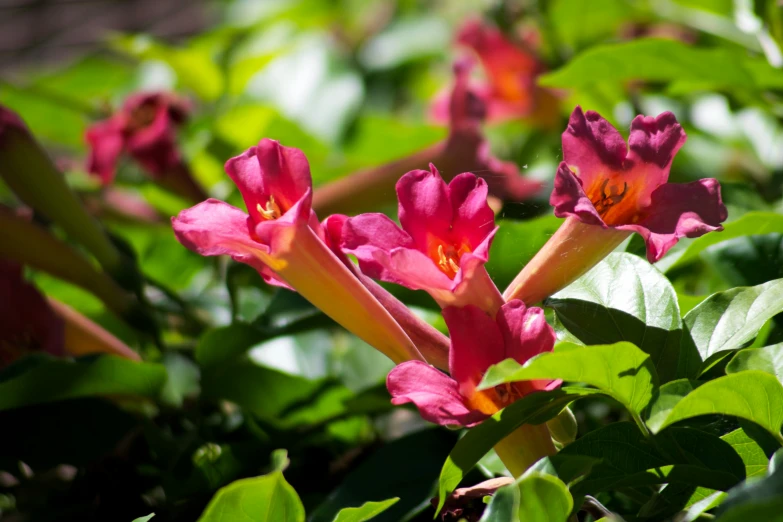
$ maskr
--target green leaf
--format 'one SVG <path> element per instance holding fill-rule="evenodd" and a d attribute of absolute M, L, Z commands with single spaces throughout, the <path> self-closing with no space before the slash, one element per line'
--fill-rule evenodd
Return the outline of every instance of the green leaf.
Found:
<path fill-rule="evenodd" d="M 681 350 L 682 322 L 675 290 L 663 274 L 645 260 L 637 256 L 625 253 L 613 253 L 572 284 L 546 300 L 545 304 L 555 310 L 558 320 L 569 332 L 587 345 L 606 344 L 623 341 L 631 342 L 651 356 L 662 383 L 685 374 L 685 368 L 680 368 Z"/>
<path fill-rule="evenodd" d="M 701 515 L 721 504 L 726 497 L 726 492 L 714 492 L 714 493 L 691 505 L 679 520 L 681 522 L 693 522 L 699 520 Z"/>
<path fill-rule="evenodd" d="M 351 471 L 321 505 L 310 515 L 310 522 L 332 522 L 340 510 L 347 507 L 357 507 L 369 501 L 381 502 L 393 495 L 401 499 L 377 517 L 372 522 L 397 522 L 404 520 L 428 507 L 439 469 L 456 439 L 456 433 L 447 430 L 425 429 L 400 438 L 384 445 Z"/>
<path fill-rule="evenodd" d="M 525 221 L 500 220 L 497 224 L 499 229 L 494 238 L 490 251 L 489 260 L 486 265 L 487 270 L 498 288 L 506 288 L 520 271 L 533 257 L 559 227 L 563 220 L 552 215 L 548 215 Z"/>
<path fill-rule="evenodd" d="M 621 342 L 610 345 L 582 346 L 569 343 L 559 343 L 553 352 L 542 354 L 529 361 L 523 367 L 514 360 L 509 359 L 489 368 L 478 388 L 486 389 L 508 382 L 541 379 L 561 379 L 566 381 L 591 385 L 620 402 L 631 412 L 637 416 L 647 405 L 653 396 L 653 391 L 657 386 L 657 376 L 649 356 L 631 343 Z"/>
<path fill-rule="evenodd" d="M 734 450 L 744 463 L 746 478 L 756 477 L 765 474 L 768 464 L 768 458 L 763 449 L 750 437 L 746 433 L 741 427 L 721 437 L 721 439 L 728 443 Z"/>
<path fill-rule="evenodd" d="M 199 519 L 200 522 L 221 522 L 229 520 L 239 522 L 305 522 L 305 510 L 296 492 L 287 482 L 280 471 L 276 471 L 260 477 L 238 480 L 218 490 Z"/>
<path fill-rule="evenodd" d="M 253 326 L 241 323 L 236 323 L 229 326 L 221 327 L 209 330 L 202 334 L 195 350 L 195 360 L 203 367 L 215 366 L 233 359 L 237 356 L 246 352 L 252 347 L 266 340 L 266 336 L 260 329 Z"/>
<path fill-rule="evenodd" d="M 745 483 L 730 491 L 727 497 L 718 510 L 716 521 L 721 522 L 774 521 L 783 520 L 783 497 L 780 493 L 783 489 L 783 450 L 778 450 L 771 459 L 767 476 L 760 480 Z"/>
<path fill-rule="evenodd" d="M 302 425 L 309 425 L 327 421 L 347 412 L 345 402 L 354 396 L 352 392 L 334 380 L 324 379 L 316 379 L 312 380 L 292 375 L 260 365 L 247 356 L 241 356 L 219 365 L 203 368 L 201 383 L 203 397 L 216 400 L 228 400 L 238 404 L 261 419 L 283 429 L 287 429 Z"/>
<path fill-rule="evenodd" d="M 634 80 L 687 83 L 699 86 L 709 85 L 712 89 L 731 88 L 762 88 L 779 80 L 780 75 L 773 72 L 767 75 L 770 65 L 762 70 L 755 70 L 760 60 L 753 60 L 736 51 L 725 48 L 700 48 L 678 41 L 663 39 L 645 38 L 627 42 L 595 46 L 578 55 L 561 68 L 539 78 L 539 84 L 550 87 L 573 88 L 589 87 L 599 79 L 604 83 Z M 753 70 L 747 65 L 753 63 Z"/>
<path fill-rule="evenodd" d="M 166 369 L 167 375 L 167 379 L 162 391 L 160 399 L 165 404 L 175 407 L 182 407 L 184 400 L 188 398 L 194 398 L 200 393 L 200 372 L 199 368 L 191 359 L 175 352 L 167 352 L 163 358 L 163 363 Z"/>
<path fill-rule="evenodd" d="M 645 412 L 646 423 L 651 429 L 656 430 L 666 418 L 679 401 L 703 383 L 699 381 L 684 379 L 672 381 L 661 386 L 657 391 L 653 399 Z"/>
<path fill-rule="evenodd" d="M 153 512 L 152 514 L 134 519 L 133 522 L 149 522 L 155 515 Z"/>
<path fill-rule="evenodd" d="M 709 265 L 717 270 L 728 283 L 733 286 L 749 286 L 761 284 L 776 279 L 783 278 L 783 234 L 778 233 L 759 235 L 752 235 L 735 238 L 710 247 L 703 252 L 702 256 Z"/>
<path fill-rule="evenodd" d="M 740 287 L 711 295 L 687 314 L 684 320 L 693 341 L 707 369 L 713 356 L 720 357 L 721 353 L 738 349 L 755 338 L 762 326 L 771 318 L 783 311 L 783 278 L 753 287 Z"/>
<path fill-rule="evenodd" d="M 593 465 L 587 477 L 575 483 L 571 490 L 576 494 L 590 494 L 625 487 L 636 487 L 676 481 L 727 490 L 745 477 L 743 463 L 726 442 L 711 434 L 688 428 L 674 428 L 658 437 L 654 445 L 633 423 L 618 422 L 590 432 L 565 448 L 551 459 L 560 473 L 568 460 L 575 457 L 599 459 L 598 463 Z M 567 474 L 559 473 L 561 479 L 567 482 L 571 479 Z"/>
<path fill-rule="evenodd" d="M 783 215 L 773 212 L 749 212 L 734 221 L 724 224 L 724 231 L 717 233 L 710 233 L 693 240 L 667 267 L 664 271 L 668 273 L 699 259 L 701 253 L 713 245 L 738 237 L 774 233 L 772 232 L 783 233 Z"/>
<path fill-rule="evenodd" d="M 157 397 L 166 381 L 166 371 L 164 365 L 132 361 L 111 355 L 102 355 L 95 357 L 84 357 L 74 361 L 60 359 L 44 358 L 26 367 L 23 371 L 16 373 L 15 365 L 8 368 L 0 376 L 0 410 L 48 402 L 60 401 L 79 397 L 100 396 L 136 396 Z"/>
<path fill-rule="evenodd" d="M 598 0 L 588 3 L 579 0 L 554 0 L 548 3 L 548 11 L 550 20 L 559 40 L 573 48 L 578 48 L 584 44 L 595 41 L 601 37 L 614 34 L 620 25 L 629 21 L 629 11 L 631 6 L 622 0 Z"/>
<path fill-rule="evenodd" d="M 379 502 L 367 502 L 360 507 L 356 508 L 345 508 L 339 511 L 333 522 L 364 522 L 372 519 L 399 501 L 399 498 L 392 498 L 387 500 Z"/>
<path fill-rule="evenodd" d="M 737 373 L 746 370 L 757 370 L 766 372 L 777 377 L 778 381 L 783 382 L 783 343 L 767 346 L 760 348 L 752 348 L 738 351 L 726 367 L 726 374 Z"/>
<path fill-rule="evenodd" d="M 439 512 L 449 494 L 453 492 L 465 476 L 492 447 L 523 424 L 535 424 L 544 422 L 556 414 L 566 405 L 580 395 L 573 393 L 568 393 L 562 390 L 558 390 L 551 392 L 543 392 L 527 395 L 468 431 L 456 444 L 443 465 L 440 475 L 438 496 L 440 501 L 437 511 Z"/>
<path fill-rule="evenodd" d="M 485 510 L 479 522 L 520 522 L 519 515 L 520 496 L 519 489 L 514 483 L 500 488 L 495 492 Z"/>
<path fill-rule="evenodd" d="M 566 521 L 573 508 L 573 499 L 565 484 L 555 476 L 533 472 L 523 476 L 518 482 L 518 486 L 520 493 L 519 515 L 521 520 L 532 522 L 543 522 Z"/>
<path fill-rule="evenodd" d="M 730 415 L 754 422 L 771 433 L 779 442 L 783 442 L 780 432 L 781 425 L 783 425 L 783 387 L 774 376 L 760 371 L 750 370 L 721 377 L 703 384 L 686 395 L 665 414 L 661 411 L 657 416 L 657 422 L 649 426 L 655 433 L 679 421 L 703 415 L 714 414 Z"/>

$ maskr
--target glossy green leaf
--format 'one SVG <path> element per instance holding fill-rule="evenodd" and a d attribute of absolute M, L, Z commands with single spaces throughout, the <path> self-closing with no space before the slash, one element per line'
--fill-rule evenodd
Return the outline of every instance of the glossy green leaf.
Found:
<path fill-rule="evenodd" d="M 490 449 L 507 435 L 523 424 L 534 424 L 544 422 L 556 414 L 566 405 L 580 395 L 560 390 L 551 392 L 531 394 L 517 401 L 470 430 L 456 444 L 443 465 L 439 480 L 438 495 L 440 502 L 437 511 L 439 512 L 448 496 L 459 484 L 465 476 Z"/>
<path fill-rule="evenodd" d="M 523 476 L 518 482 L 518 487 L 520 492 L 519 511 L 520 520 L 535 522 L 545 522 L 566 521 L 573 508 L 573 499 L 566 485 L 555 476 L 533 472 Z"/>
<path fill-rule="evenodd" d="M 766 372 L 776 376 L 779 381 L 783 384 L 783 343 L 781 343 L 760 348 L 751 348 L 739 351 L 735 355 L 726 367 L 726 374 L 737 373 L 746 370 L 758 370 Z"/>
<path fill-rule="evenodd" d="M 558 471 L 562 471 L 567 459 L 575 457 L 587 457 L 600 460 L 592 468 L 587 477 L 575 483 L 571 489 L 577 494 L 593 494 L 622 487 L 636 487 L 675 481 L 727 490 L 745 477 L 743 464 L 729 444 L 713 435 L 689 428 L 674 428 L 653 442 L 644 436 L 636 425 L 620 421 L 590 432 L 565 448 L 552 459 Z M 560 473 L 562 479 L 568 481 L 571 477 Z"/>
<path fill-rule="evenodd" d="M 550 87 L 571 88 L 590 87 L 597 77 L 603 82 L 622 82 L 632 80 L 643 80 L 665 82 L 692 83 L 699 86 L 708 85 L 713 89 L 732 88 L 760 88 L 780 81 L 780 75 L 770 70 L 772 66 L 759 66 L 764 70 L 749 67 L 750 60 L 741 53 L 725 48 L 702 48 L 691 46 L 679 41 L 663 39 L 644 38 L 627 42 L 595 46 L 580 54 L 559 69 L 541 77 L 538 83 Z"/>
<path fill-rule="evenodd" d="M 640 257 L 625 253 L 612 253 L 576 281 L 546 300 L 545 304 L 555 310 L 558 320 L 569 332 L 587 345 L 606 344 L 623 341 L 631 342 L 650 355 L 663 382 L 684 375 L 686 369 L 680 368 L 681 348 L 682 325 L 676 292 L 667 279 L 652 265 Z"/>
<path fill-rule="evenodd" d="M 310 522 L 332 522 L 342 508 L 360 506 L 369 501 L 383 501 L 391 496 L 400 497 L 399 501 L 375 518 L 372 522 L 396 522 L 404 520 L 428 507 L 441 465 L 456 440 L 456 434 L 447 430 L 425 429 L 400 438 L 384 445 L 351 471 L 335 488 L 325 501 L 310 515 Z"/>
<path fill-rule="evenodd" d="M 110 355 L 103 355 L 95 357 L 84 357 L 74 361 L 60 359 L 42 358 L 30 364 L 23 360 L 16 365 L 8 368 L 0 376 L 0 410 L 48 402 L 52 402 L 80 397 L 101 396 L 134 396 L 157 397 L 166 381 L 166 371 L 164 365 L 141 362 L 137 362 Z"/>
<path fill-rule="evenodd" d="M 749 286 L 761 284 L 773 280 L 783 278 L 783 234 L 779 233 L 758 235 L 749 235 L 728 240 L 707 249 L 701 254 L 708 265 L 715 269 L 731 286 Z"/>
<path fill-rule="evenodd" d="M 221 522 L 229 520 L 239 522 L 305 522 L 305 510 L 296 492 L 285 479 L 281 471 L 276 471 L 260 477 L 238 480 L 220 489 L 212 499 L 199 519 L 199 522 Z"/>
<path fill-rule="evenodd" d="M 713 245 L 735 238 L 746 236 L 774 233 L 783 233 L 783 215 L 772 212 L 750 212 L 733 221 L 725 224 L 723 232 L 707 234 L 692 241 L 685 250 L 675 255 L 673 261 L 663 261 L 666 265 L 665 272 L 669 273 L 698 259 L 702 252 Z"/>
<path fill-rule="evenodd" d="M 514 484 L 499 488 L 492 497 L 487 506 L 479 522 L 520 522 L 519 515 L 520 495 L 519 488 Z"/>
<path fill-rule="evenodd" d="M 356 508 L 345 508 L 339 511 L 333 522 L 365 522 L 374 518 L 385 511 L 400 500 L 397 498 L 393 498 L 379 502 L 367 502 L 361 506 Z"/>
<path fill-rule="evenodd" d="M 739 428 L 721 437 L 721 439 L 728 443 L 740 457 L 745 467 L 746 478 L 750 478 L 764 475 L 768 465 L 768 458 L 763 449 L 759 446 L 757 442 L 750 438 L 742 428 Z"/>
<path fill-rule="evenodd" d="M 539 379 L 560 379 L 571 382 L 589 384 L 617 400 L 633 413 L 638 414 L 646 407 L 653 395 L 653 391 L 657 386 L 657 376 L 650 357 L 628 341 L 609 345 L 583 346 L 566 343 L 558 344 L 554 352 L 541 354 L 522 366 L 511 358 L 489 368 L 478 388 L 484 389 L 508 382 Z"/>
<path fill-rule="evenodd" d="M 149 522 L 155 515 L 153 512 L 152 514 L 134 519 L 134 521 L 132 522 Z"/>
<path fill-rule="evenodd" d="M 767 430 L 779 441 L 783 442 L 780 430 L 783 423 L 783 387 L 774 376 L 760 371 L 750 370 L 721 377 L 703 384 L 686 395 L 671 408 L 667 414 L 659 413 L 657 417 L 658 421 L 650 426 L 656 433 L 670 425 L 682 420 L 708 414 L 719 414 L 735 416 L 755 423 Z"/>
<path fill-rule="evenodd" d="M 699 519 L 701 515 L 714 508 L 720 505 L 726 497 L 726 492 L 715 492 L 705 498 L 691 505 L 685 512 L 680 520 L 683 522 L 693 522 Z"/>
<path fill-rule="evenodd" d="M 712 357 L 725 352 L 741 348 L 747 343 L 753 340 L 763 325 L 771 318 L 783 311 L 783 278 L 752 287 L 741 287 L 713 294 L 692 310 L 685 316 L 684 322 L 690 332 L 691 337 L 703 361 L 707 363 Z"/>
<path fill-rule="evenodd" d="M 779 450 L 771 459 L 767 475 L 763 479 L 745 483 L 730 491 L 727 497 L 718 510 L 716 522 L 725 522 L 770 521 L 776 522 L 783 519 L 783 497 L 781 493 L 783 489 L 783 450 Z"/>

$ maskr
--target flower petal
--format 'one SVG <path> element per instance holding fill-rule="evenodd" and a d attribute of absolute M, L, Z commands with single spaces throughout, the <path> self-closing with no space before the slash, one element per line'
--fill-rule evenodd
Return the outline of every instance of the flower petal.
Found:
<path fill-rule="evenodd" d="M 459 384 L 460 393 L 466 397 L 471 397 L 484 374 L 490 366 L 503 360 L 505 353 L 501 331 L 495 320 L 478 307 L 471 305 L 461 307 L 448 307 L 443 310 L 443 317 L 448 327 L 451 341 L 449 365 L 451 375 Z"/>
<path fill-rule="evenodd" d="M 277 277 L 261 259 L 269 256 L 269 247 L 252 239 L 248 227 L 248 216 L 239 209 L 221 201 L 213 199 L 209 199 L 193 207 L 182 211 L 172 219 L 172 225 L 177 239 L 187 248 L 204 256 L 230 255 L 236 261 L 248 264 L 257 270 L 268 283 L 289 288 L 287 284 Z"/>
<path fill-rule="evenodd" d="M 698 237 L 708 232 L 722 230 L 721 222 L 727 219 L 727 210 L 721 199 L 720 185 L 717 180 L 709 178 L 685 184 L 675 184 L 667 183 L 657 188 L 652 194 L 649 214 L 637 224 L 618 226 L 617 230 L 626 230 L 638 232 L 645 240 L 647 247 L 647 257 L 650 262 L 657 262 L 682 237 Z"/>
<path fill-rule="evenodd" d="M 522 365 L 537 354 L 552 351 L 556 338 L 552 328 L 545 319 L 544 312 L 541 308 L 533 307 L 528 308 L 521 300 L 513 300 L 502 306 L 497 317 L 497 321 L 504 340 L 505 350 L 505 358 L 513 358 Z"/>
<path fill-rule="evenodd" d="M 276 140 L 262 139 L 257 147 L 252 147 L 239 156 L 229 159 L 225 165 L 225 170 L 239 188 L 252 219 L 256 222 L 265 221 L 257 207 L 266 208 L 272 195 L 283 214 L 301 200 L 312 186 L 309 164 L 305 156 L 299 149 L 281 146 Z M 298 209 L 303 219 L 309 219 L 310 207 Z"/>
<path fill-rule="evenodd" d="M 389 268 L 391 251 L 397 248 L 414 248 L 413 241 L 409 235 L 398 227 L 388 216 L 378 213 L 368 213 L 349 218 L 345 221 L 341 231 L 340 245 L 343 250 L 354 255 L 358 258 L 361 271 L 370 277 L 377 279 L 387 280 L 385 274 Z"/>
<path fill-rule="evenodd" d="M 448 192 L 452 207 L 452 236 L 459 242 L 467 241 L 472 252 L 488 238 L 495 231 L 494 213 L 487 203 L 488 189 L 486 182 L 471 173 L 464 173 L 455 177 L 448 185 Z"/>
<path fill-rule="evenodd" d="M 625 141 L 620 133 L 605 119 L 594 111 L 583 112 L 580 106 L 576 106 L 570 118 L 568 126 L 562 137 L 564 161 L 570 166 L 578 169 L 577 174 L 584 186 L 590 187 L 598 176 L 607 170 L 616 171 L 622 169 L 626 158 L 627 150 Z"/>
<path fill-rule="evenodd" d="M 606 228 L 607 226 L 584 191 L 582 179 L 574 174 L 566 162 L 561 162 L 556 174 L 553 191 L 550 197 L 550 203 L 554 208 L 555 215 L 560 218 L 574 216 L 584 223 L 600 226 Z"/>
<path fill-rule="evenodd" d="M 98 176 L 105 186 L 113 181 L 118 161 L 124 147 L 125 140 L 122 134 L 122 123 L 117 117 L 93 124 L 86 131 L 85 138 L 90 148 L 87 165 L 88 172 Z"/>
<path fill-rule="evenodd" d="M 639 115 L 635 117 L 631 124 L 631 131 L 628 142 L 629 146 L 628 158 L 632 160 L 655 164 L 661 169 L 666 170 L 668 175 L 668 169 L 675 155 L 688 138 L 672 112 L 664 112 L 655 117 Z M 665 183 L 667 179 L 663 179 L 658 185 Z"/>
<path fill-rule="evenodd" d="M 387 387 L 392 397 L 392 403 L 396 405 L 412 403 L 417 407 L 422 417 L 426 420 L 441 425 L 471 426 L 486 418 L 485 414 L 468 408 L 459 392 L 457 382 L 443 373 L 421 361 L 409 361 L 396 366 L 389 374 L 387 378 Z"/>
<path fill-rule="evenodd" d="M 452 211 L 449 199 L 448 187 L 434 166 L 430 165 L 430 171 L 416 170 L 407 173 L 401 177 L 396 186 L 399 203 L 398 216 L 402 227 L 410 236 L 418 249 L 425 253 L 430 251 L 430 244 L 433 238 L 443 239 L 447 238 L 452 222 Z"/>

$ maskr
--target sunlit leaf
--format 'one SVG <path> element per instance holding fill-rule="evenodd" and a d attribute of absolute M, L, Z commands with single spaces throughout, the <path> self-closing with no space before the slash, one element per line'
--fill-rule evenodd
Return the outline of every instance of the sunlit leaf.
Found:
<path fill-rule="evenodd" d="M 305 510 L 296 492 L 287 482 L 280 471 L 276 471 L 264 476 L 239 480 L 218 490 L 199 519 L 200 522 L 219 522 L 227 520 L 232 520 L 238 522 L 305 522 Z"/>

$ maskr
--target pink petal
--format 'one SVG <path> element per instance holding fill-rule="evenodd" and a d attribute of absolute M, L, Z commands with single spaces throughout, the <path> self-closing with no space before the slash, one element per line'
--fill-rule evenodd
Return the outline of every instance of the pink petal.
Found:
<path fill-rule="evenodd" d="M 180 161 L 181 157 L 176 142 L 176 130 L 174 122 L 170 119 L 168 108 L 162 104 L 157 109 L 155 118 L 150 125 L 131 134 L 127 141 L 127 151 L 135 160 L 139 162 L 146 171 L 154 175 L 163 175 Z"/>
<path fill-rule="evenodd" d="M 391 251 L 386 271 L 380 279 L 402 285 L 413 290 L 424 290 L 433 295 L 436 300 L 448 299 L 455 285 L 453 281 L 440 270 L 431 259 L 417 249 L 398 248 Z"/>
<path fill-rule="evenodd" d="M 657 165 L 660 169 L 665 170 L 668 177 L 668 170 L 675 155 L 685 142 L 687 138 L 684 131 L 671 112 L 665 112 L 655 117 L 639 115 L 632 121 L 630 137 L 628 141 L 630 151 L 628 155 L 629 159 Z M 665 178 L 657 183 L 659 185 L 665 183 L 667 179 Z"/>
<path fill-rule="evenodd" d="M 486 371 L 490 366 L 503 360 L 505 353 L 502 334 L 496 321 L 479 308 L 472 305 L 461 307 L 448 307 L 443 310 L 443 317 L 448 327 L 451 341 L 449 365 L 451 375 L 459 385 L 459 389 L 463 396 L 470 397 Z"/>
<path fill-rule="evenodd" d="M 627 149 L 625 141 L 619 132 L 606 120 L 594 111 L 583 112 L 580 106 L 577 106 L 571 115 L 567 129 L 562 135 L 562 140 L 564 160 L 568 165 L 578 169 L 577 173 L 584 186 L 591 186 L 596 177 L 603 174 L 607 170 L 617 171 L 622 169 L 626 160 Z"/>
<path fill-rule="evenodd" d="M 505 350 L 505 358 L 513 358 L 522 365 L 537 354 L 552 351 L 556 339 L 553 329 L 546 321 L 544 311 L 540 308 L 533 307 L 529 308 L 520 300 L 512 300 L 501 307 L 497 317 L 497 321 L 504 340 Z"/>
<path fill-rule="evenodd" d="M 122 133 L 122 120 L 114 117 L 107 120 L 95 123 L 86 130 L 85 138 L 90 148 L 87 165 L 88 172 L 99 177 L 104 185 L 111 183 L 114 177 L 118 161 L 124 147 L 125 140 Z"/>
<path fill-rule="evenodd" d="M 309 164 L 304 154 L 298 149 L 281 146 L 276 140 L 262 139 L 257 147 L 252 147 L 239 156 L 229 159 L 225 165 L 225 170 L 239 188 L 252 219 L 256 222 L 265 221 L 256 207 L 265 208 L 272 195 L 282 212 L 289 211 L 312 187 L 312 183 Z M 299 207 L 300 219 L 309 219 L 310 207 Z"/>
<path fill-rule="evenodd" d="M 396 366 L 389 374 L 387 378 L 387 387 L 393 398 L 392 403 L 396 405 L 412 403 L 416 406 L 424 419 L 440 425 L 473 426 L 487 417 L 482 413 L 468 408 L 459 392 L 457 382 L 431 366 L 421 361 L 409 361 Z"/>
<path fill-rule="evenodd" d="M 717 180 L 709 178 L 685 184 L 675 184 L 667 183 L 657 188 L 652 194 L 648 215 L 637 224 L 618 226 L 618 230 L 630 230 L 639 233 L 646 240 L 648 261 L 655 263 L 682 237 L 698 237 L 708 232 L 722 230 L 721 222 L 727 220 L 727 210 L 721 199 L 720 185 Z"/>
<path fill-rule="evenodd" d="M 430 252 L 430 244 L 433 238 L 447 239 L 452 222 L 452 212 L 447 185 L 432 164 L 429 171 L 415 170 L 403 175 L 397 183 L 396 187 L 399 203 L 398 215 L 402 228 L 409 234 L 417 248 L 424 252 Z"/>
<path fill-rule="evenodd" d="M 455 177 L 448 185 L 449 198 L 451 202 L 453 219 L 452 230 L 452 236 L 459 241 L 466 239 L 472 252 L 495 231 L 494 213 L 487 203 L 488 189 L 487 184 L 483 179 L 477 178 L 473 173 L 464 173 Z"/>
<path fill-rule="evenodd" d="M 182 211 L 172 219 L 172 225 L 177 239 L 187 248 L 204 256 L 230 255 L 236 261 L 248 264 L 257 270 L 268 283 L 280 286 L 289 287 L 281 280 L 258 257 L 269 254 L 269 247 L 252 239 L 248 227 L 248 216 L 239 209 L 216 199 L 209 199 L 193 207 Z"/>
<path fill-rule="evenodd" d="M 581 177 L 577 177 L 571 170 L 566 162 L 561 162 L 558 168 L 554 182 L 554 188 L 550 198 L 550 203 L 554 208 L 555 215 L 561 218 L 571 216 L 577 217 L 581 222 L 608 228 L 584 191 Z"/>
<path fill-rule="evenodd" d="M 345 220 L 341 232 L 341 249 L 357 257 L 361 271 L 370 277 L 383 280 L 390 264 L 391 251 L 397 248 L 414 248 L 413 241 L 409 235 L 398 227 L 388 216 L 378 213 L 368 213 L 359 215 Z"/>

